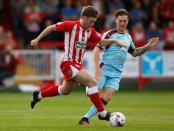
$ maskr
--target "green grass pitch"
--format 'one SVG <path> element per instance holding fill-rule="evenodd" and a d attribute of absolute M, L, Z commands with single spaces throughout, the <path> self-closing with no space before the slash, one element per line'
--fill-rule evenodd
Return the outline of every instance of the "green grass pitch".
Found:
<path fill-rule="evenodd" d="M 144 92 L 140 93 L 136 92 L 123 92 L 121 91 L 113 97 L 112 101 L 107 107 L 107 111 L 119 111 L 126 115 L 126 122 L 125 126 L 120 128 L 110 127 L 107 121 L 100 121 L 95 117 L 91 119 L 91 126 L 81 126 L 77 124 L 82 115 L 87 111 L 90 106 L 90 103 L 84 92 L 78 92 L 74 91 L 71 95 L 67 96 L 61 96 L 44 99 L 39 103 L 38 103 L 33 111 L 30 107 L 31 93 L 0 93 L 0 131 L 113 131 L 117 130 L 124 131 L 174 131 L 174 92 Z"/>

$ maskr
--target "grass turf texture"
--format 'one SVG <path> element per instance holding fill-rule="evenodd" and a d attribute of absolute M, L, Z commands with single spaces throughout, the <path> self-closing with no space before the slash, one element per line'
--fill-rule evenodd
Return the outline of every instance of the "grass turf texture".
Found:
<path fill-rule="evenodd" d="M 127 118 L 125 126 L 120 128 L 110 127 L 107 121 L 100 121 L 95 117 L 91 119 L 91 126 L 82 126 L 78 125 L 78 122 L 81 117 L 90 107 L 90 103 L 86 96 L 84 92 L 74 92 L 69 96 L 62 96 L 44 99 L 39 103 L 38 103 L 33 111 L 30 107 L 31 93 L 0 93 L 0 131 L 68 131 L 88 131 L 86 130 L 93 131 L 110 131 L 114 130 L 127 131 L 174 131 L 174 92 L 144 92 L 140 93 L 134 92 L 120 92 L 114 96 L 111 103 L 107 107 L 108 111 L 119 111 L 125 114 L 126 118 Z"/>

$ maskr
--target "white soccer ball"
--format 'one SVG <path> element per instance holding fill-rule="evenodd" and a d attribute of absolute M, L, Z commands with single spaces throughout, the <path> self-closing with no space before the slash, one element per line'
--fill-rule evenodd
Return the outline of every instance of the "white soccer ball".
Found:
<path fill-rule="evenodd" d="M 111 126 L 116 127 L 120 127 L 124 126 L 125 122 L 126 122 L 126 118 L 122 113 L 118 112 L 113 112 L 110 117 L 109 122 Z"/>

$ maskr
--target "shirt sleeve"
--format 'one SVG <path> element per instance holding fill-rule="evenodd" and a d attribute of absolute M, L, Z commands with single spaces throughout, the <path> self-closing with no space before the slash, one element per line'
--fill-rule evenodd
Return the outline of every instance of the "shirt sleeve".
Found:
<path fill-rule="evenodd" d="M 70 31 L 68 30 L 72 29 L 73 24 L 72 23 L 71 21 L 63 21 L 65 22 L 60 22 L 56 23 L 56 27 L 55 25 L 56 31 Z"/>
<path fill-rule="evenodd" d="M 131 37 L 130 36 L 131 42 L 131 43 L 129 47 L 128 51 L 131 55 L 132 51 L 133 53 L 135 49 L 135 46 L 133 42 Z"/>

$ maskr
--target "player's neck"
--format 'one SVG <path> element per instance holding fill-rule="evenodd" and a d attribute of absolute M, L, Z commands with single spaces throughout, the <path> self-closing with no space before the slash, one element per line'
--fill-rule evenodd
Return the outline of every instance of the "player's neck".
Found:
<path fill-rule="evenodd" d="M 85 24 L 82 19 L 78 20 L 80 21 L 80 24 L 82 28 L 86 29 Z"/>
<path fill-rule="evenodd" d="M 117 32 L 121 34 L 125 33 L 125 30 L 121 30 L 118 28 L 116 28 Z"/>

